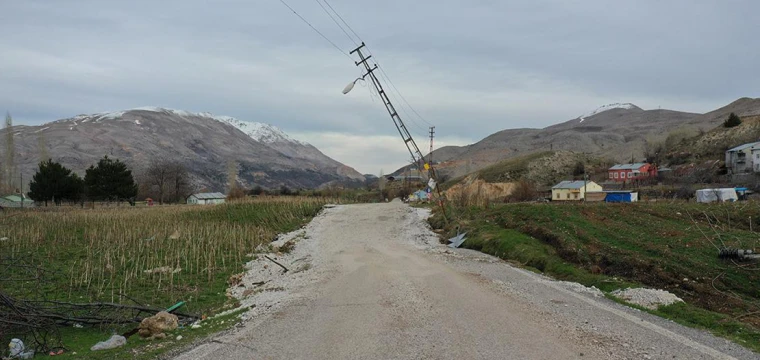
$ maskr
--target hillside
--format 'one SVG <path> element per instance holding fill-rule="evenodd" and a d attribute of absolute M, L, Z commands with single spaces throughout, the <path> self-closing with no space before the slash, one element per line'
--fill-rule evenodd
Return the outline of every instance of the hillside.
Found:
<path fill-rule="evenodd" d="M 234 161 L 237 165 L 239 184 L 246 186 L 260 185 L 266 187 L 288 186 L 298 188 L 314 188 L 328 182 L 362 183 L 365 178 L 353 169 L 328 157 L 311 145 L 294 139 L 272 125 L 243 121 L 230 117 L 151 107 L 121 111 L 77 116 L 37 126 L 13 126 L 18 163 L 26 181 L 31 178 L 43 153 L 47 153 L 55 160 L 81 174 L 105 154 L 127 162 L 138 174 L 154 159 L 168 159 L 180 162 L 188 168 L 196 187 L 224 191 L 227 183 L 228 164 Z"/>
<path fill-rule="evenodd" d="M 452 178 L 459 177 L 484 168 L 504 160 L 539 152 L 564 150 L 587 154 L 616 161 L 625 161 L 643 157 L 647 141 L 654 139 L 663 139 L 674 130 L 697 132 L 710 130 L 721 124 L 731 111 L 743 116 L 760 114 L 760 99 L 742 98 L 723 107 L 704 114 L 699 114 L 662 109 L 644 110 L 632 104 L 610 104 L 573 119 L 541 129 L 508 129 L 493 134 L 471 145 L 460 147 L 450 146 L 433 151 L 433 158 L 440 163 L 437 168 L 440 174 Z"/>

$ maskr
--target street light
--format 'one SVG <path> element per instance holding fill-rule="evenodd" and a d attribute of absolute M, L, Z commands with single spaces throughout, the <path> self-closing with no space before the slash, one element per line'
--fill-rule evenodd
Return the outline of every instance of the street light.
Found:
<path fill-rule="evenodd" d="M 345 94 L 346 94 L 351 91 L 354 87 L 356 82 L 361 81 L 359 80 L 364 81 L 364 79 L 363 77 L 359 77 L 351 82 L 343 89 L 342 93 Z"/>

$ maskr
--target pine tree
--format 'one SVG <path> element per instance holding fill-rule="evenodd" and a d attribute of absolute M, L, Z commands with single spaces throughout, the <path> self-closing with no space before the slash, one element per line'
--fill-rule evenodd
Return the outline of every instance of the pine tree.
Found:
<path fill-rule="evenodd" d="M 49 159 L 39 163 L 39 167 L 30 184 L 30 188 L 29 197 L 36 201 L 44 202 L 46 206 L 50 200 L 58 205 L 64 200 L 76 201 L 80 199 L 83 189 L 83 183 L 80 177 L 69 169 L 63 166 L 59 163 Z"/>
<path fill-rule="evenodd" d="M 117 159 L 115 160 L 105 157 L 98 162 L 97 166 L 91 166 L 86 171 L 84 180 L 85 192 L 90 200 L 112 200 L 119 201 L 126 200 L 133 204 L 138 188 L 134 181 L 131 170 L 123 163 Z"/>
<path fill-rule="evenodd" d="M 741 124 L 741 119 L 736 114 L 732 112 L 724 123 L 724 127 L 728 128 L 737 126 Z"/>

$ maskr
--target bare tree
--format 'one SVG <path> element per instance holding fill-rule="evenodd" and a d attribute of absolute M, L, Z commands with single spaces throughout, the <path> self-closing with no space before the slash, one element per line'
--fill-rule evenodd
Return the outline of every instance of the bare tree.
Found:
<path fill-rule="evenodd" d="M 175 161 L 168 165 L 171 190 L 173 197 L 173 201 L 180 202 L 186 198 L 190 193 L 192 189 L 191 188 L 189 173 L 186 167 L 181 163 Z"/>
<path fill-rule="evenodd" d="M 143 177 L 149 186 L 156 191 L 156 196 L 159 204 L 163 204 L 165 199 L 170 182 L 170 170 L 168 166 L 169 162 L 161 159 L 154 159 L 147 169 Z"/>
<path fill-rule="evenodd" d="M 145 195 L 154 196 L 160 205 L 168 202 L 178 202 L 184 199 L 191 191 L 190 177 L 187 169 L 180 161 L 161 159 L 155 159 L 150 164 L 141 177 L 143 183 L 148 186 L 143 188 Z"/>

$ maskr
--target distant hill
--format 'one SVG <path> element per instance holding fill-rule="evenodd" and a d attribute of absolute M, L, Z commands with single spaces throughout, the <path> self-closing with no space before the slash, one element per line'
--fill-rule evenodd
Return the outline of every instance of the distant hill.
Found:
<path fill-rule="evenodd" d="M 276 127 L 268 124 L 242 121 L 231 117 L 152 107 L 147 107 L 115 112 L 81 115 L 36 126 L 13 126 L 18 162 L 26 180 L 34 173 L 43 152 L 80 174 L 105 154 L 126 162 L 139 173 L 154 159 L 167 159 L 180 162 L 188 168 L 196 186 L 221 191 L 226 190 L 228 166 L 231 162 L 236 162 L 238 182 L 245 186 L 277 187 L 283 185 L 295 188 L 315 188 L 328 182 L 364 183 L 364 176 L 353 169 L 325 155 L 312 145 L 293 139 Z"/>
<path fill-rule="evenodd" d="M 741 116 L 755 115 L 760 114 L 760 99 L 742 98 L 723 107 L 707 113 L 701 114 L 662 109 L 646 110 L 628 103 L 606 105 L 588 113 L 567 121 L 541 129 L 511 129 L 499 131 L 471 145 L 459 147 L 449 146 L 433 151 L 433 160 L 439 163 L 436 168 L 443 177 L 454 178 L 459 177 L 508 159 L 540 152 L 564 150 L 592 155 L 598 158 L 606 158 L 612 161 L 628 161 L 632 158 L 639 159 L 643 157 L 647 141 L 653 139 L 663 139 L 672 131 L 679 129 L 695 132 L 711 130 L 722 123 L 730 112 L 734 112 Z"/>

